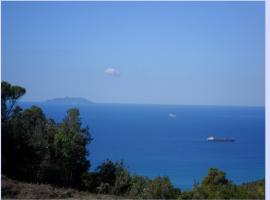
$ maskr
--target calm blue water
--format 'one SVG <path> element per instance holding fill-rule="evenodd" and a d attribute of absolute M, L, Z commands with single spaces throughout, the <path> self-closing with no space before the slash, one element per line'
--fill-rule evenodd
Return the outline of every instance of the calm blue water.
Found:
<path fill-rule="evenodd" d="M 165 176 L 169 176 L 173 183 L 183 189 L 187 189 L 191 188 L 195 180 L 200 181 L 207 173 L 208 168 L 212 167 L 216 167 L 226 172 L 227 176 L 236 183 L 240 183 L 259 179 L 265 176 L 264 168 L 265 162 L 264 125 L 264 108 L 256 107 L 233 107 L 201 106 L 176 106 L 154 105 L 128 105 L 106 104 L 92 104 L 94 105 L 80 107 L 82 122 L 90 127 L 91 134 L 94 139 L 89 147 L 91 164 L 92 164 L 91 170 L 107 158 L 114 160 L 118 160 L 123 159 L 130 171 L 142 175 L 153 177 L 160 175 Z M 47 116 L 55 119 L 58 121 L 62 120 L 66 112 L 67 106 L 52 105 L 40 104 Z M 210 135 L 235 139 L 235 143 L 210 143 L 205 140 Z M 171 118 L 167 115 L 172 112 L 176 114 L 176 118 Z M 28 107 L 27 103 L 22 107 Z"/>

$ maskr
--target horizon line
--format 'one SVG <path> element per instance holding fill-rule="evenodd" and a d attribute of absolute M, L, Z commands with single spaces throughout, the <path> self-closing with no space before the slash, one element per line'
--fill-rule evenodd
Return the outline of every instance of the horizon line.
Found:
<path fill-rule="evenodd" d="M 109 104 L 126 105 L 146 105 L 159 106 L 157 105 L 166 106 L 204 106 L 221 107 L 261 107 L 265 108 L 267 106 L 263 105 L 233 105 L 215 104 L 192 104 L 178 103 L 180 104 L 174 103 L 147 103 L 123 102 L 95 102 L 91 100 L 81 97 L 68 97 L 71 98 L 81 98 L 86 100 L 89 101 L 89 104 Z M 45 101 L 56 99 L 58 98 L 52 98 L 54 99 L 50 99 L 38 101 L 24 101 L 20 100 L 17 102 L 26 103 L 49 103 Z M 62 104 L 60 103 L 54 103 L 57 104 Z M 63 97 L 63 99 L 65 98 L 67 97 Z M 52 103 L 50 104 L 55 104 L 53 103 Z M 81 104 L 80 102 L 79 104 Z"/>

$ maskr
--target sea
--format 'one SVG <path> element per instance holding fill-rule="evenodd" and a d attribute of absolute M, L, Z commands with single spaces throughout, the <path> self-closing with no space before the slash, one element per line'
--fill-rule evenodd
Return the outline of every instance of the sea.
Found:
<path fill-rule="evenodd" d="M 71 107 L 76 107 L 80 110 L 83 126 L 88 126 L 93 140 L 88 147 L 91 164 L 90 171 L 94 171 L 97 166 L 107 159 L 110 159 L 114 161 L 123 160 L 127 168 L 134 174 L 145 176 L 152 178 L 159 176 L 168 176 L 174 185 L 178 187 L 182 190 L 187 190 L 191 189 L 195 181 L 200 183 L 207 174 L 209 168 L 217 168 L 225 172 L 228 179 L 232 180 L 236 184 L 257 180 L 265 177 L 265 107 L 211 106 L 156 105 L 108 104 L 99 104 L 95 103 L 86 105 L 66 105 L 42 103 L 34 103 L 43 109 L 47 117 L 52 118 L 59 122 L 63 119 L 66 114 L 67 109 Z M 234 139 L 234 142 L 207 142 L 209 136 Z M 23 108 L 29 107 L 32 103 L 20 103 Z"/>

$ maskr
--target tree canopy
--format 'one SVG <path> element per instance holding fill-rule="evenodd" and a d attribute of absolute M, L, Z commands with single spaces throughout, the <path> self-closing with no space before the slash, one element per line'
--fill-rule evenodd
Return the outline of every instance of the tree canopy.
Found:
<path fill-rule="evenodd" d="M 26 91 L 25 88 L 15 85 L 11 85 L 11 84 L 5 81 L 2 81 L 1 84 L 1 92 L 2 90 L 1 97 L 1 118 L 2 122 L 3 122 L 9 118 L 18 99 L 24 95 Z"/>
<path fill-rule="evenodd" d="M 41 108 L 34 106 L 24 110 L 15 105 L 20 97 L 26 93 L 25 89 L 19 86 L 13 86 L 6 82 L 2 82 L 1 86 L 2 92 L 2 142 L 2 172 L 7 176 L 27 181 L 40 182 L 44 182 L 66 186 L 70 186 L 74 187 L 80 185 L 82 174 L 89 171 L 90 162 L 87 158 L 88 153 L 87 146 L 91 141 L 91 136 L 88 127 L 82 127 L 79 110 L 76 108 L 69 109 L 62 123 L 57 124 L 51 119 L 47 119 Z"/>

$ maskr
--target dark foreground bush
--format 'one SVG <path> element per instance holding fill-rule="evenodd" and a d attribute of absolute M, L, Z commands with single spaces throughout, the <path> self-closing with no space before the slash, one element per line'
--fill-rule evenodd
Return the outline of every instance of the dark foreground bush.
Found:
<path fill-rule="evenodd" d="M 183 192 L 180 196 L 181 199 L 265 199 L 265 185 L 264 180 L 257 181 L 239 185 L 234 184 L 233 182 L 227 179 L 225 173 L 215 168 L 210 168 L 206 177 L 202 180 L 202 184 L 195 182 L 192 190 L 190 191 Z"/>
<path fill-rule="evenodd" d="M 122 161 L 113 162 L 107 159 L 104 163 L 97 167 L 96 171 L 92 173 L 84 174 L 82 180 L 83 184 L 83 188 L 89 191 L 97 193 L 106 194 L 111 194 L 125 196 L 129 198 L 159 199 L 174 199 L 178 198 L 181 193 L 179 189 L 174 187 L 170 181 L 169 177 L 157 177 L 152 180 L 146 177 L 135 175 L 131 175 L 128 170 L 124 165 Z"/>

